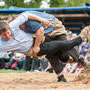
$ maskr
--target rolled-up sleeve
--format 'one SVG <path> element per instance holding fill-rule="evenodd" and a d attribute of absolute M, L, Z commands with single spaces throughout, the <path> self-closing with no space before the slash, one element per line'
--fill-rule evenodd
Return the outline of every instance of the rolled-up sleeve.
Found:
<path fill-rule="evenodd" d="M 14 28 L 18 27 L 23 24 L 27 21 L 28 21 L 28 16 L 25 14 L 21 14 L 21 15 L 16 18 L 16 19 L 9 23 L 10 28 Z"/>

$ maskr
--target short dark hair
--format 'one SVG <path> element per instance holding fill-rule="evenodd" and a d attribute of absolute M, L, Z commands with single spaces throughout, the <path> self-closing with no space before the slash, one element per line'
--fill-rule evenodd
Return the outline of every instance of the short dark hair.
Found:
<path fill-rule="evenodd" d="M 3 32 L 7 31 L 7 29 L 10 29 L 8 22 L 4 20 L 0 20 L 0 34 Z"/>

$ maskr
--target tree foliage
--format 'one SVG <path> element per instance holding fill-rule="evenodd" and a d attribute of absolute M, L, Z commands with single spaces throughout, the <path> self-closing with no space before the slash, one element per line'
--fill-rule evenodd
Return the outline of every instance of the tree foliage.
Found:
<path fill-rule="evenodd" d="M 41 1 L 43 0 L 31 0 L 30 2 L 25 5 L 25 7 L 32 8 L 39 8 L 41 4 Z"/>
<path fill-rule="evenodd" d="M 67 6 L 82 6 L 83 3 L 90 3 L 90 0 L 68 0 L 68 2 L 64 4 Z"/>
<path fill-rule="evenodd" d="M 24 0 L 3 0 L 5 3 L 5 7 L 15 6 L 20 7 L 32 8 L 36 8 L 40 7 L 41 3 L 42 0 L 31 0 L 30 2 L 26 3 L 24 3 Z"/>
<path fill-rule="evenodd" d="M 5 3 L 5 7 L 15 6 L 20 7 L 24 7 L 25 6 L 24 1 L 25 0 L 3 0 Z"/>
<path fill-rule="evenodd" d="M 82 6 L 83 3 L 90 3 L 90 0 L 67 0 L 67 2 L 64 1 L 66 0 L 50 0 L 50 7 L 59 7 L 72 6 Z"/>
<path fill-rule="evenodd" d="M 50 0 L 50 7 L 62 7 L 64 4 L 64 0 Z"/>
<path fill-rule="evenodd" d="M 1 8 L 7 7 L 5 8 L 12 6 L 22 7 L 31 8 L 39 8 L 41 4 L 41 2 L 42 0 L 31 0 L 30 2 L 26 3 L 24 3 L 24 0 L 2 0 L 5 2 L 5 6 L 0 7 Z M 67 2 L 64 1 L 66 0 L 50 0 L 49 5 L 50 3 L 50 7 L 61 7 L 74 6 L 82 6 L 83 3 L 90 3 L 90 0 L 67 0 Z M 46 1 L 48 0 L 43 0 L 45 1 Z"/>

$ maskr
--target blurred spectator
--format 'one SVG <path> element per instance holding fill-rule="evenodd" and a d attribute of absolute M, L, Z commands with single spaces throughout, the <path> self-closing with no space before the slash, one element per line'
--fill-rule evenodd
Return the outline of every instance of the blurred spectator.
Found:
<path fill-rule="evenodd" d="M 67 63 L 64 68 L 62 72 L 63 73 L 69 73 L 67 72 L 74 73 L 75 72 L 78 64 L 76 63 L 71 63 L 73 64 Z"/>
<path fill-rule="evenodd" d="M 70 63 L 72 64 L 68 63 L 67 63 L 64 68 L 62 72 L 63 73 L 79 73 L 83 70 L 83 66 L 79 63 Z"/>
<path fill-rule="evenodd" d="M 75 73 L 79 73 L 77 74 L 81 73 L 81 72 L 84 68 L 82 64 L 80 63 L 78 63 Z"/>
<path fill-rule="evenodd" d="M 30 57 L 31 56 L 26 56 L 25 63 L 24 70 L 28 72 L 29 71 L 31 70 L 32 62 L 33 57 L 32 56 Z"/>
<path fill-rule="evenodd" d="M 5 53 L 0 53 L 0 68 L 3 69 L 4 68 L 5 70 L 5 64 L 7 61 L 8 63 L 10 59 L 8 53 L 7 52 Z"/>
<path fill-rule="evenodd" d="M 70 40 L 71 40 L 72 35 L 72 31 L 69 30 L 69 28 L 66 28 L 67 34 L 67 39 Z"/>
<path fill-rule="evenodd" d="M 48 61 L 48 66 L 44 71 L 46 72 L 53 73 L 54 71 L 50 63 Z"/>
<path fill-rule="evenodd" d="M 25 56 L 24 54 L 14 52 L 14 56 L 12 57 L 11 64 L 13 69 L 23 69 L 24 66 Z M 13 67 L 15 63 L 16 63 L 15 67 Z"/>
<path fill-rule="evenodd" d="M 6 70 L 7 69 L 11 69 L 11 64 L 10 60 L 11 62 L 13 55 L 14 57 L 14 52 L 9 51 L 7 52 L 9 56 L 10 61 L 9 59 L 9 62 L 6 62 L 5 65 Z"/>
<path fill-rule="evenodd" d="M 33 56 L 32 62 L 31 71 L 38 70 L 40 66 L 40 59 L 42 58 L 34 57 Z"/>
<path fill-rule="evenodd" d="M 40 60 L 40 64 L 39 71 L 44 71 L 48 66 L 48 61 L 45 57 L 44 55 L 43 55 Z"/>
<path fill-rule="evenodd" d="M 10 59 L 14 56 L 14 52 L 9 51 L 7 52 L 8 54 Z"/>
<path fill-rule="evenodd" d="M 70 70 L 70 73 L 74 73 L 76 71 L 78 64 L 79 63 L 73 63 L 73 64 Z"/>
<path fill-rule="evenodd" d="M 64 68 L 62 72 L 62 73 L 66 73 L 70 72 L 71 66 L 71 64 L 69 63 L 67 63 Z"/>
<path fill-rule="evenodd" d="M 77 34 L 76 33 L 72 33 L 72 38 L 70 39 L 73 39 L 77 37 Z"/>
<path fill-rule="evenodd" d="M 89 49 L 85 57 L 85 62 L 87 66 L 90 66 L 90 51 Z"/>
<path fill-rule="evenodd" d="M 87 51 L 88 51 L 89 47 L 90 47 L 90 43 L 88 43 L 88 39 L 86 37 L 81 44 L 79 48 L 79 53 L 85 56 Z"/>

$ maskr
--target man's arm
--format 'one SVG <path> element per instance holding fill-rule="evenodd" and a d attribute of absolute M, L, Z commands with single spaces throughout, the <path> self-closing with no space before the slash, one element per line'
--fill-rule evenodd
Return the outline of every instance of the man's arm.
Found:
<path fill-rule="evenodd" d="M 54 26 L 53 23 L 55 22 L 52 22 L 52 19 L 49 19 L 43 18 L 31 13 L 25 13 L 28 17 L 28 19 L 35 20 L 41 22 L 46 28 L 46 25 L 53 26 Z"/>
<path fill-rule="evenodd" d="M 39 21 L 46 27 L 46 25 L 52 26 L 54 26 L 53 23 L 55 22 L 50 22 L 53 20 L 51 19 L 47 19 L 43 18 L 31 13 L 23 13 L 17 17 L 17 18 L 8 24 L 12 27 L 18 27 L 27 21 L 28 21 L 28 19 Z M 49 25 L 49 24 L 50 24 L 51 25 Z"/>
<path fill-rule="evenodd" d="M 41 27 L 37 30 L 36 34 L 36 38 L 33 50 L 34 52 L 35 57 L 40 50 L 40 48 L 39 47 L 43 39 L 44 35 L 44 29 L 45 28 Z"/>

